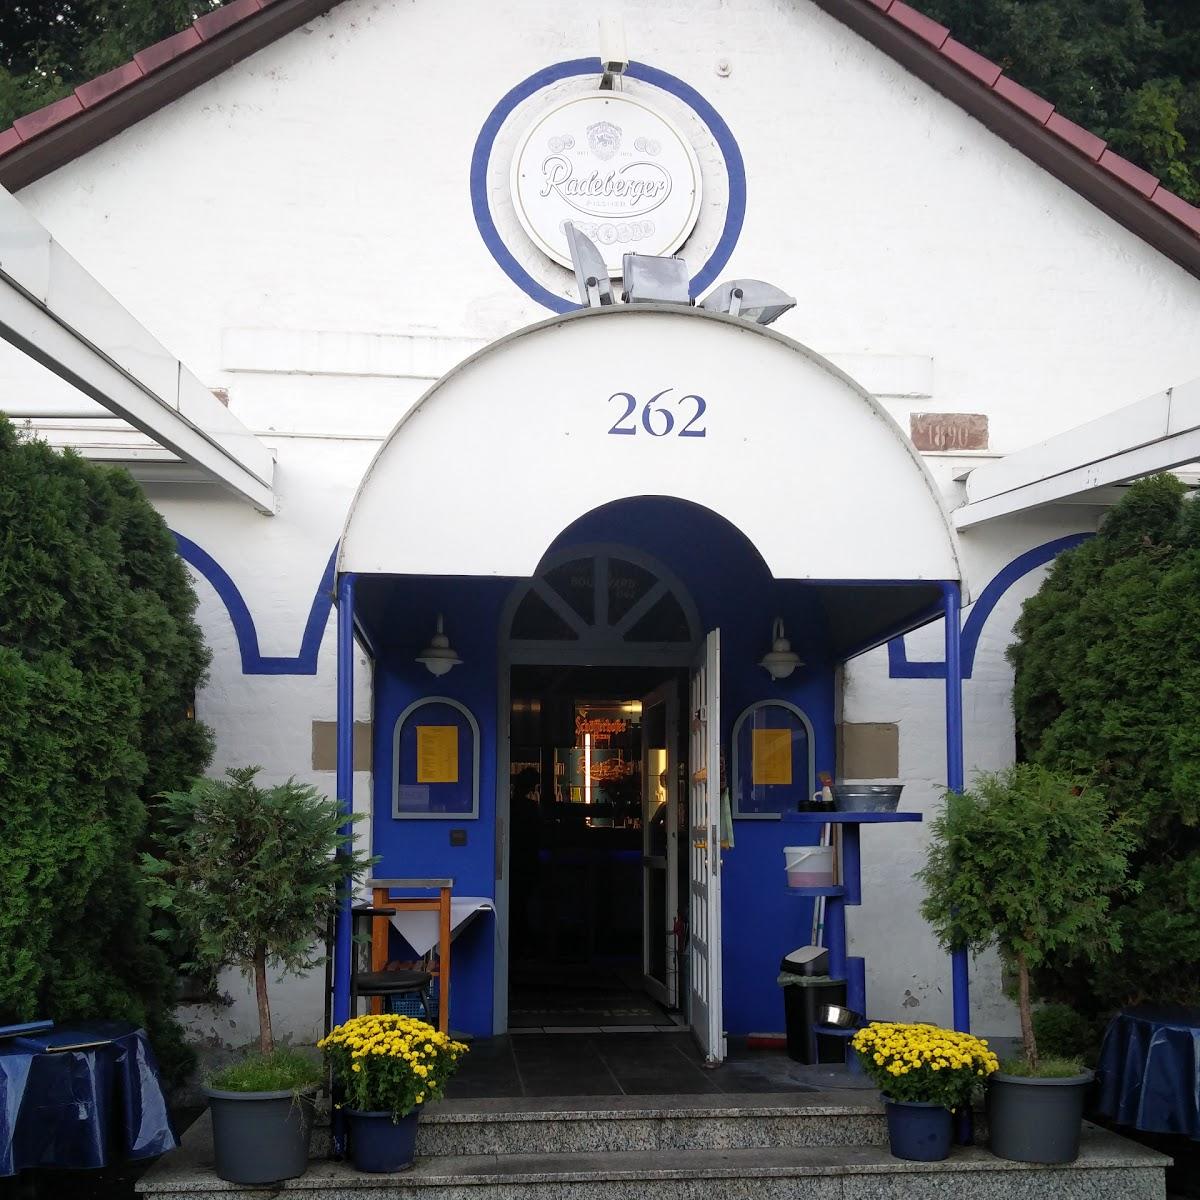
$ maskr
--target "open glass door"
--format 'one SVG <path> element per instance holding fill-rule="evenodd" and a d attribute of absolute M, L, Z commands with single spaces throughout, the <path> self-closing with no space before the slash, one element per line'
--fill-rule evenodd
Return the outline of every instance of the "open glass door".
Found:
<path fill-rule="evenodd" d="M 677 752 L 678 694 L 674 682 L 661 686 L 642 700 L 642 871 L 643 893 L 643 972 L 646 991 L 669 1009 L 678 1006 L 678 978 L 674 930 L 677 889 L 677 859 L 675 781 Z"/>
<path fill-rule="evenodd" d="M 689 692 L 689 732 L 690 919 L 689 928 L 689 1019 L 707 1062 L 718 1063 L 725 1057 L 722 1005 L 720 862 L 720 712 L 719 704 L 720 648 L 719 629 L 709 633 L 691 672 Z"/>

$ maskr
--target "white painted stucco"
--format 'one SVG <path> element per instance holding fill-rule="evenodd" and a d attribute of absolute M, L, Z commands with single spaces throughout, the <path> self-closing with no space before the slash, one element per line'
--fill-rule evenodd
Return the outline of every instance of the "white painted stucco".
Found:
<path fill-rule="evenodd" d="M 205 485 L 162 485 L 151 493 L 173 528 L 215 556 L 246 599 L 263 655 L 296 656 L 315 591 L 359 481 L 383 438 L 436 377 L 485 343 L 548 315 L 504 275 L 484 246 L 472 216 L 467 172 L 481 123 L 509 87 L 550 63 L 595 54 L 595 5 L 581 0 L 348 0 L 21 193 L 19 198 L 67 249 L 210 387 L 228 389 L 231 409 L 277 453 L 278 515 L 266 518 Z M 712 103 L 736 136 L 748 172 L 746 222 L 724 276 L 764 276 L 800 298 L 777 327 L 857 377 L 905 427 L 912 410 L 987 413 L 993 451 L 1011 451 L 1200 373 L 1200 284 L 806 0 L 624 0 L 633 57 L 682 78 Z M 209 583 L 197 576 L 201 619 L 215 657 L 198 712 L 217 732 L 216 766 L 260 761 L 272 779 L 294 774 L 332 791 L 333 774 L 311 771 L 310 723 L 334 718 L 333 637 L 323 638 L 315 675 L 244 675 L 229 615 Z M 851 915 L 853 949 L 869 954 L 872 1014 L 949 1020 L 949 966 L 915 911 L 924 826 L 864 840 L 864 907 Z M 939 681 L 891 679 L 883 650 L 850 665 L 845 719 L 899 722 L 907 803 L 933 811 L 945 768 Z M 966 695 L 968 768 L 1003 765 L 1013 754 L 1006 644 L 1020 600 L 1037 583 L 1035 573 L 1007 594 L 985 628 Z M 1064 506 L 969 531 L 961 541 L 975 593 L 1016 554 L 1059 535 L 1094 528 L 1097 509 Z M 710 138 L 674 98 L 629 81 L 689 131 L 706 177 L 706 208 L 683 254 L 698 263 L 715 245 L 728 184 Z M 1016 1029 L 992 959 L 977 964 L 972 985 L 975 1027 L 999 1035 Z M 226 1042 L 250 1040 L 254 1007 L 242 982 L 232 977 L 232 1008 L 191 1013 L 192 1027 Z M 320 1021 L 319 979 L 276 987 L 277 1027 L 300 1038 Z M 63 399 L 39 376 L 8 369 L 0 357 L 0 386 L 28 407 Z M 976 458 L 927 458 L 950 506 L 963 500 L 955 477 Z M 567 275 L 517 244 L 513 249 L 545 285 L 567 295 Z M 941 657 L 937 628 L 907 639 L 910 660 Z M 358 671 L 358 717 L 369 716 L 369 675 Z M 502 234 L 518 237 L 499 194 L 493 208 Z M 868 472 L 857 483 L 880 506 L 889 502 Z M 355 778 L 360 807 L 370 785 L 366 775 Z M 497 146 L 515 143 L 515 117 Z"/>

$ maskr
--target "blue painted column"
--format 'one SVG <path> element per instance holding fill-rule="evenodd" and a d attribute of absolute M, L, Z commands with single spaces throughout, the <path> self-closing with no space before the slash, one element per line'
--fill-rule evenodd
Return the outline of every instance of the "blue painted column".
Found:
<path fill-rule="evenodd" d="M 964 755 L 961 646 L 961 595 L 959 582 L 943 582 L 945 613 L 945 652 L 946 674 L 945 680 L 947 787 L 953 791 L 961 791 L 964 785 Z M 953 1026 L 957 1031 L 970 1032 L 970 1018 L 968 956 L 965 946 L 952 951 Z"/>
<path fill-rule="evenodd" d="M 343 835 L 353 834 L 353 823 L 350 819 L 353 809 L 354 665 L 355 648 L 353 610 L 354 574 L 348 573 L 340 576 L 337 583 L 337 682 L 336 711 L 336 794 L 339 807 L 346 819 L 340 830 Z M 341 898 L 335 920 L 333 962 L 334 993 L 333 1004 L 333 1022 L 338 1025 L 350 1017 L 350 978 L 352 966 L 352 890 L 348 884 Z"/>

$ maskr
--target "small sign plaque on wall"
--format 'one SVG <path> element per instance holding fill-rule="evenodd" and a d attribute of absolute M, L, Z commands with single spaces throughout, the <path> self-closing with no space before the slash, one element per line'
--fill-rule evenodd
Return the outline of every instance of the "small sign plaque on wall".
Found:
<path fill-rule="evenodd" d="M 911 413 L 910 418 L 910 435 L 916 450 L 930 452 L 948 452 L 987 449 L 989 444 L 988 419 L 986 414 L 966 413 Z"/>

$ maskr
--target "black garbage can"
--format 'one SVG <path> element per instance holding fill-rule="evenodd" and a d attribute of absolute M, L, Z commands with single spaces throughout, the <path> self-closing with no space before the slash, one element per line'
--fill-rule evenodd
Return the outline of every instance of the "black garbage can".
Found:
<path fill-rule="evenodd" d="M 787 1054 L 792 1060 L 806 1065 L 843 1063 L 845 1059 L 845 1044 L 843 1039 L 817 1035 L 815 1058 L 811 1030 L 818 1023 L 820 1010 L 826 1004 L 846 1005 L 846 981 L 825 976 L 806 976 L 789 972 L 784 961 L 780 975 L 784 1004 Z"/>

